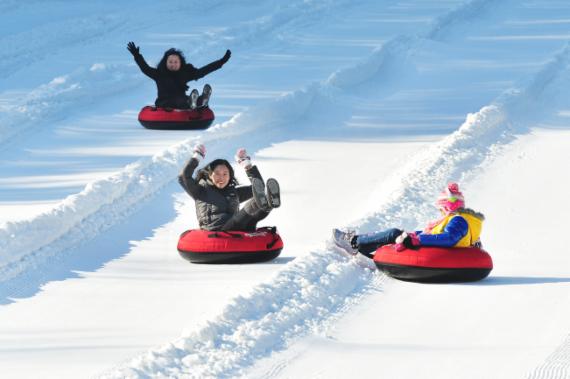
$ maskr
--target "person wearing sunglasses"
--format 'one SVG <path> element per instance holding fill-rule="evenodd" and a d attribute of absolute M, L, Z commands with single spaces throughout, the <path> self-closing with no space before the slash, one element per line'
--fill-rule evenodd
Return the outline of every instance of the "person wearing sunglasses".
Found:
<path fill-rule="evenodd" d="M 485 215 L 465 207 L 465 201 L 457 183 L 449 183 L 445 189 L 441 192 L 436 201 L 436 205 L 440 211 L 442 217 L 429 223 L 423 231 L 407 232 L 396 228 L 365 234 L 358 235 L 353 231 L 344 231 L 337 229 L 333 229 L 333 239 L 336 245 L 353 254 L 360 252 L 368 257 L 372 257 L 374 253 L 379 247 L 389 244 L 395 244 L 396 251 L 401 251 L 405 249 L 418 249 L 422 246 L 453 247 L 481 247 L 480 236 Z"/>

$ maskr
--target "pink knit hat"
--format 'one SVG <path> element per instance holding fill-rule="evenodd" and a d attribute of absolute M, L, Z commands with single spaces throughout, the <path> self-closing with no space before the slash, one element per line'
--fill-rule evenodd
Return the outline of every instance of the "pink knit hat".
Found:
<path fill-rule="evenodd" d="M 457 209 L 465 207 L 465 204 L 463 194 L 459 191 L 459 187 L 457 183 L 449 183 L 446 189 L 441 192 L 436 202 L 437 207 L 443 210 L 447 213 L 455 212 Z"/>

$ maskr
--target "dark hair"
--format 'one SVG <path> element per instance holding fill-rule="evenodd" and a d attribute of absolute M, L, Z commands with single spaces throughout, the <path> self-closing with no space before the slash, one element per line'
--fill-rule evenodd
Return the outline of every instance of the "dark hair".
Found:
<path fill-rule="evenodd" d="M 161 60 L 157 66 L 157 69 L 161 71 L 166 71 L 168 70 L 166 65 L 167 59 L 170 55 L 177 55 L 179 58 L 181 62 L 181 66 L 182 68 L 186 64 L 186 60 L 182 51 L 175 48 L 171 48 L 165 52 L 162 59 Z"/>
<path fill-rule="evenodd" d="M 199 170 L 196 176 L 196 181 L 204 180 L 208 181 L 211 175 L 217 166 L 223 165 L 228 168 L 230 175 L 230 179 L 228 185 L 232 185 L 235 186 L 239 184 L 235 176 L 233 168 L 227 160 L 223 159 L 216 159 L 209 163 L 203 168 Z"/>

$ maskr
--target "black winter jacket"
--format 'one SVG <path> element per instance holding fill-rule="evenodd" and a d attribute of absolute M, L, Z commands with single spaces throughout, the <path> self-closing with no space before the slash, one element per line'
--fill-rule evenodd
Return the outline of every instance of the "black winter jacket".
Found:
<path fill-rule="evenodd" d="M 135 61 L 143 73 L 155 81 L 158 93 L 154 104 L 158 107 L 189 108 L 186 92 L 189 88 L 186 83 L 193 80 L 197 80 L 222 67 L 225 62 L 221 59 L 215 61 L 201 68 L 197 68 L 190 64 L 186 64 L 177 71 L 162 70 L 155 68 L 149 66 L 141 54 L 135 56 Z"/>
<path fill-rule="evenodd" d="M 223 189 L 219 189 L 209 180 L 201 180 L 198 183 L 192 176 L 199 162 L 192 157 L 186 165 L 179 176 L 179 182 L 189 195 L 195 200 L 196 206 L 196 213 L 200 228 L 206 230 L 220 230 L 226 223 L 230 219 L 238 212 L 240 203 L 248 200 L 253 197 L 251 185 L 237 186 L 230 184 Z M 259 171 L 256 166 L 253 166 L 245 172 L 249 178 L 258 178 L 263 180 Z"/>

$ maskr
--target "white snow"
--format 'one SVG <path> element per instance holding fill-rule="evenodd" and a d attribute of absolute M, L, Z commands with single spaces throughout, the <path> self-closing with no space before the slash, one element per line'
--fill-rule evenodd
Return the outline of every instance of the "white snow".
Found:
<path fill-rule="evenodd" d="M 532 1 L 446 0 L 240 2 L 222 1 L 66 2 L 51 0 L 44 2 L 5 1 L 0 6 L 0 348 L 1 378 L 152 377 L 342 378 L 353 377 L 429 377 L 570 378 L 570 259 L 563 242 L 568 223 L 566 195 L 570 134 L 568 19 L 570 4 L 557 0 Z M 229 266 L 192 265 L 178 257 L 176 243 L 180 232 L 196 226 L 193 203 L 174 180 L 196 141 L 206 143 L 209 158 L 231 158 L 238 147 L 247 147 L 265 178 L 276 177 L 281 182 L 283 207 L 274 211 L 264 224 L 277 225 L 286 245 L 281 256 L 271 263 Z M 470 206 L 487 215 L 482 240 L 496 263 L 489 279 L 465 285 L 422 285 L 397 281 L 378 273 L 369 259 L 350 257 L 330 244 L 329 235 L 332 227 L 352 227 L 364 232 L 391 227 L 414 229 L 435 216 L 432 200 L 447 181 L 459 181 Z M 132 39 L 152 65 L 172 46 L 180 47 L 195 66 L 205 64 L 232 48 L 232 59 L 223 69 L 192 85 L 213 84 L 217 125 L 203 132 L 164 132 L 142 129 L 135 120 L 139 108 L 154 99 L 154 84 L 140 73 L 124 47 Z"/>
<path fill-rule="evenodd" d="M 416 378 L 423 373 L 431 373 L 428 377 L 495 378 L 523 377 L 540 378 L 566 378 L 568 374 L 568 332 L 570 325 L 568 260 L 567 251 L 555 237 L 564 234 L 568 224 L 562 219 L 570 209 L 570 205 L 559 201 L 567 190 L 559 185 L 557 178 L 542 175 L 546 164 L 552 171 L 563 170 L 570 157 L 568 146 L 570 131 L 534 130 L 531 135 L 524 136 L 508 147 L 507 151 L 485 170 L 485 176 L 468 183 L 470 204 L 479 209 L 485 209 L 485 248 L 493 255 L 495 267 L 489 278 L 480 283 L 460 285 L 427 285 L 398 282 L 392 279 L 376 285 L 375 290 L 327 330 L 302 340 L 291 348 L 259 363 L 245 378 L 348 378 L 357 366 L 361 378 L 387 377 Z M 545 225 L 532 221 L 546 209 L 557 209 Z M 522 173 L 513 177 L 512 172 Z M 541 237 L 522 238 L 536 235 Z M 547 196 L 540 196 L 546 190 Z"/>

